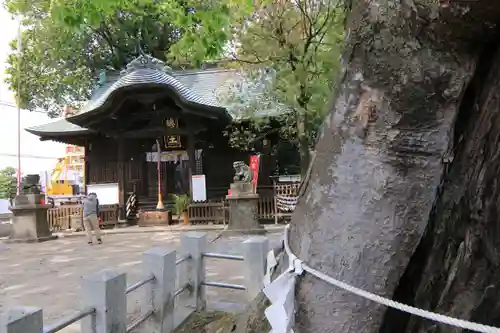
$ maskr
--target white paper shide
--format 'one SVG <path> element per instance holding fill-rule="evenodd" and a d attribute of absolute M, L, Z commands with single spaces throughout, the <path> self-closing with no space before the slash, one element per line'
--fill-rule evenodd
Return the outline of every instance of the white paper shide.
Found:
<path fill-rule="evenodd" d="M 263 291 L 270 301 L 272 305 L 265 310 L 265 315 L 272 328 L 271 333 L 293 333 L 294 308 L 295 292 L 295 287 L 297 276 L 302 274 L 302 270 L 301 263 L 295 258 L 290 258 L 291 267 L 275 280 L 270 283 L 272 270 L 278 264 L 273 251 L 268 253 L 267 262 L 267 271 L 264 281 L 265 287 Z"/>

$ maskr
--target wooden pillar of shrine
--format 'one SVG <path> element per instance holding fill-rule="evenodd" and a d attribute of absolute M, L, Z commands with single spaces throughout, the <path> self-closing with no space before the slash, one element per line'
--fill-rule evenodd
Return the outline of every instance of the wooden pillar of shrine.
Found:
<path fill-rule="evenodd" d="M 91 164 L 90 159 L 91 144 L 87 141 L 86 143 L 85 141 L 84 152 L 84 180 L 85 194 L 88 194 L 87 190 L 87 186 L 90 182 L 90 168 Z"/>
<path fill-rule="evenodd" d="M 125 209 L 127 197 L 126 186 L 127 181 L 126 176 L 126 170 L 125 151 L 126 147 L 124 138 L 120 137 L 118 139 L 117 163 L 118 169 L 119 195 L 119 200 L 118 221 L 126 221 L 126 213 Z"/>
<path fill-rule="evenodd" d="M 196 174 L 196 167 L 195 146 L 195 137 L 192 131 L 190 131 L 187 136 L 187 147 L 189 171 L 189 180 L 188 178 L 190 194 L 191 199 L 193 197 L 192 186 L 192 178 L 191 176 Z"/>

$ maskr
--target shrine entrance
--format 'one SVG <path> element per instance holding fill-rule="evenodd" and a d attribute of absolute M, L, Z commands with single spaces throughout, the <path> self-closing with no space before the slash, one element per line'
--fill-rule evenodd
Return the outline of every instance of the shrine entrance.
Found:
<path fill-rule="evenodd" d="M 201 151 L 220 144 L 224 128 L 231 123 L 232 117 L 216 100 L 206 94 L 206 86 L 198 87 L 198 76 L 187 73 L 177 73 L 158 59 L 143 54 L 130 63 L 121 71 L 105 75 L 87 103 L 73 115 L 54 124 L 48 124 L 31 132 L 51 140 L 52 139 L 85 146 L 85 184 L 116 184 L 118 194 L 113 203 L 119 205 L 120 220 L 128 219 L 127 203 L 130 198 L 138 198 L 133 202 L 148 203 L 141 210 L 155 209 L 157 201 L 172 201 L 171 194 L 191 194 L 190 182 L 191 176 L 203 172 L 201 165 Z M 204 78 L 211 83 L 210 75 Z"/>
<path fill-rule="evenodd" d="M 171 195 L 174 194 L 178 195 L 185 194 L 190 194 L 190 166 L 188 153 L 184 150 L 174 150 L 176 151 L 150 152 L 146 154 L 147 167 L 148 171 L 148 178 L 147 183 L 149 184 L 148 189 L 147 196 L 152 198 L 157 196 L 158 190 L 158 156 L 160 156 L 160 178 L 161 190 L 166 201 L 171 201 Z M 195 155 L 201 155 L 201 149 L 200 152 Z"/>

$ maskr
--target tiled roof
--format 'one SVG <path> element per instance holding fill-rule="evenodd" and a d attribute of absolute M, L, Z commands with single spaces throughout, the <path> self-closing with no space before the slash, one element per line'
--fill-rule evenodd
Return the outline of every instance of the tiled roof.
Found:
<path fill-rule="evenodd" d="M 223 85 L 228 85 L 231 78 L 236 76 L 237 71 L 233 70 L 219 69 L 214 70 L 200 71 L 177 71 L 172 73 L 170 81 L 173 84 L 182 86 L 182 91 L 189 89 L 192 91 L 191 98 L 201 101 L 207 105 L 221 107 L 220 102 L 217 100 L 216 93 L 217 88 Z M 60 133 L 75 134 L 79 132 L 84 133 L 88 130 L 72 123 L 64 119 L 41 125 L 28 128 L 26 130 L 31 133 L 38 135 L 46 135 L 50 133 Z M 106 98 L 105 95 L 110 88 L 117 84 L 117 77 L 116 77 L 97 88 L 94 92 L 91 99 L 93 101 L 91 105 L 87 105 L 84 110 L 77 113 L 80 114 L 103 103 Z M 151 75 L 155 73 L 141 73 L 145 76 L 152 80 L 161 80 L 161 78 Z"/>
<path fill-rule="evenodd" d="M 241 119 L 249 116 L 239 113 L 241 102 L 233 103 L 219 99 L 219 96 L 227 94 L 233 84 L 244 81 L 243 77 L 238 70 L 230 69 L 213 69 L 197 71 L 172 71 L 160 62 L 157 66 L 163 66 L 166 70 L 155 68 L 131 68 L 119 75 L 110 76 L 107 81 L 94 91 L 88 103 L 76 114 L 82 114 L 102 106 L 113 92 L 125 86 L 150 83 L 167 85 L 176 91 L 180 97 L 189 103 L 195 103 L 210 107 L 225 108 L 233 119 Z M 27 131 L 37 135 L 60 134 L 58 135 L 84 133 L 90 131 L 73 123 L 69 121 L 64 119 L 26 129 Z M 263 107 L 257 111 L 257 115 L 270 115 L 282 112 L 285 107 L 263 101 L 257 103 Z M 257 84 L 247 88 L 241 89 L 244 96 L 240 100 L 259 100 L 257 95 L 262 94 Z"/>
<path fill-rule="evenodd" d="M 63 134 L 71 135 L 90 132 L 90 130 L 71 123 L 64 119 L 60 119 L 49 123 L 30 127 L 25 130 L 36 135 L 51 135 L 49 134 L 65 135 Z"/>
<path fill-rule="evenodd" d="M 212 70 L 196 71 L 181 71 L 173 72 L 173 76 L 186 87 L 205 100 L 212 105 L 216 105 L 222 107 L 224 107 L 218 99 L 217 96 L 217 91 L 222 87 L 228 85 L 238 79 L 238 71 L 229 69 L 210 69 Z"/>
<path fill-rule="evenodd" d="M 155 84 L 168 86 L 175 90 L 181 98 L 190 103 L 194 103 L 207 106 L 220 107 L 216 101 L 208 100 L 201 96 L 200 96 L 194 91 L 184 85 L 176 78 L 168 73 L 162 72 L 152 69 L 139 69 L 120 77 L 117 81 L 116 81 L 107 87 L 103 87 L 97 91 L 89 101 L 82 109 L 79 114 L 94 110 L 102 106 L 116 90 L 129 86 L 145 84 Z"/>
<path fill-rule="evenodd" d="M 247 118 L 249 115 L 242 111 L 244 105 L 248 105 L 250 100 L 254 106 L 258 104 L 258 108 L 253 115 L 258 116 L 272 116 L 287 110 L 286 106 L 277 104 L 276 102 L 267 100 L 264 93 L 265 88 L 264 77 L 261 85 L 259 81 L 253 82 L 246 79 L 239 70 L 232 69 L 214 69 L 194 72 L 174 72 L 174 76 L 185 86 L 212 103 L 224 107 L 235 120 Z M 220 97 L 226 97 L 235 86 L 241 86 L 235 89 L 239 95 L 238 101 L 231 101 Z M 263 74 L 267 76 L 272 74 Z"/>

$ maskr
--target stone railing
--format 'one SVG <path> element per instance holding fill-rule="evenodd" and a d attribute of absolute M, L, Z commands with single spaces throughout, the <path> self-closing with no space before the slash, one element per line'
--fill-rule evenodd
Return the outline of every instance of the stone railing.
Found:
<path fill-rule="evenodd" d="M 10 309 L 4 315 L 0 328 L 1 333 L 52 333 L 57 332 L 78 321 L 81 321 L 81 333 L 128 333 L 139 327 L 145 332 L 170 333 L 175 329 L 180 320 L 174 320 L 174 314 L 182 311 L 185 317 L 194 311 L 203 311 L 206 306 L 205 287 L 214 287 L 241 290 L 247 294 L 248 301 L 252 299 L 262 290 L 265 271 L 265 261 L 269 246 L 266 237 L 250 238 L 242 243 L 243 256 L 209 252 L 207 250 L 207 234 L 198 232 L 189 232 L 181 235 L 181 245 L 178 257 L 176 250 L 162 247 L 155 247 L 145 252 L 142 257 L 144 277 L 141 281 L 126 287 L 126 273 L 119 273 L 113 270 L 104 270 L 82 278 L 82 308 L 74 314 L 55 323 L 44 325 L 42 308 L 21 307 Z M 205 262 L 208 258 L 242 261 L 244 265 L 245 286 L 206 280 Z M 140 289 L 143 293 L 144 307 L 142 316 L 132 323 L 127 323 L 127 294 Z M 178 284 L 176 280 L 178 267 L 180 269 Z"/>

